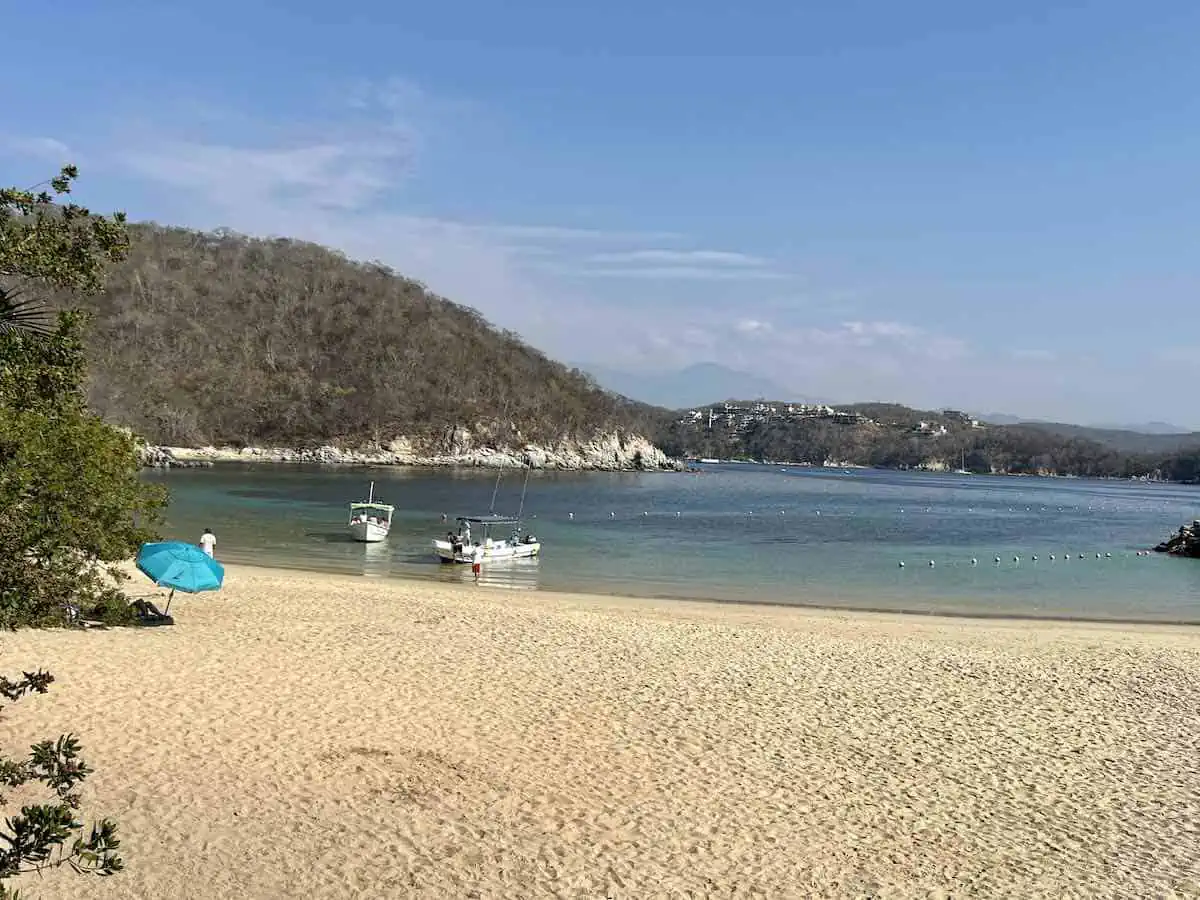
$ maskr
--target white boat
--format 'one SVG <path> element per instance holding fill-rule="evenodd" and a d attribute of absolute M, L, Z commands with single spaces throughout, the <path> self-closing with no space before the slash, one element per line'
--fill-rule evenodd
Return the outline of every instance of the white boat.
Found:
<path fill-rule="evenodd" d="M 521 522 L 530 470 L 526 469 L 518 516 L 500 516 L 493 511 L 503 472 L 498 473 L 492 497 L 491 512 L 485 515 L 456 517 L 458 532 L 451 531 L 444 538 L 433 540 L 434 552 L 442 562 L 465 564 L 536 558 L 540 553 L 540 542 L 531 534 L 523 533 Z M 472 526 L 476 527 L 480 534 L 472 536 Z M 493 537 L 493 528 L 504 537 Z"/>
<path fill-rule="evenodd" d="M 353 538 L 361 542 L 375 543 L 383 541 L 388 535 L 394 511 L 393 506 L 374 501 L 373 490 L 375 482 L 371 482 L 368 500 L 364 502 L 354 502 L 350 504 L 350 512 L 348 527 Z"/>
<path fill-rule="evenodd" d="M 481 563 L 538 557 L 541 543 L 531 534 L 522 534 L 520 518 L 490 514 L 477 516 L 462 516 L 455 518 L 459 526 L 458 532 L 433 541 L 434 551 L 443 563 L 471 564 L 475 561 L 478 550 Z M 506 530 L 506 537 L 498 538 L 492 537 L 492 529 Z M 472 535 L 473 525 L 480 533 Z"/>

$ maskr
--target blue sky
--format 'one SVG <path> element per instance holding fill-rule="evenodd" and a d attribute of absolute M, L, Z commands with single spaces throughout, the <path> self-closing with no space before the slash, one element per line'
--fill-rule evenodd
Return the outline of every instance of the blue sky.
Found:
<path fill-rule="evenodd" d="M 81 165 L 81 198 L 99 208 L 125 208 L 133 218 L 312 239 L 391 264 L 565 360 L 649 373 L 708 359 L 770 378 L 800 394 L 850 400 L 883 399 L 1085 421 L 1171 421 L 1200 427 L 1194 388 L 1200 369 L 1200 7 L 1193 3 L 748 3 L 692 2 L 357 4 L 212 0 L 204 4 L 66 1 L 42 13 L 32 3 L 4 12 L 13 42 L 0 84 L 0 181 L 31 184 L 63 160 Z"/>

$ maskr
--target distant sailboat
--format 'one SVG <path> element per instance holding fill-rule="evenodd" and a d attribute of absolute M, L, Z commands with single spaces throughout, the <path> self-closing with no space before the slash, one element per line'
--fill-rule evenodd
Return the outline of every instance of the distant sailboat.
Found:
<path fill-rule="evenodd" d="M 961 475 L 969 475 L 973 473 L 965 469 L 965 450 L 961 453 L 960 469 L 954 470 L 954 474 Z"/>

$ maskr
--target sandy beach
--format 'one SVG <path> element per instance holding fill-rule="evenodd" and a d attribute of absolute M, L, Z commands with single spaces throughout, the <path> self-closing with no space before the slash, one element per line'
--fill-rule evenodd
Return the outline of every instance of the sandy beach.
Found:
<path fill-rule="evenodd" d="M 97 772 L 86 784 L 84 813 L 118 820 L 128 870 L 104 882 L 63 872 L 21 883 L 31 897 L 513 897 L 1155 898 L 1200 896 L 1200 629 L 940 619 L 585 597 L 231 567 L 221 594 L 175 598 L 173 628 L 0 635 L 4 672 L 44 666 L 57 676 L 50 694 L 7 706 L 2 735 L 6 751 L 73 729 Z"/>

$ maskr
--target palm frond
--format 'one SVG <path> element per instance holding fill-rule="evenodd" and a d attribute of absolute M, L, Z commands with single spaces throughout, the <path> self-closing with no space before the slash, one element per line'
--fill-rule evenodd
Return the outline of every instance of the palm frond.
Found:
<path fill-rule="evenodd" d="M 7 289 L 0 286 L 0 334 L 23 334 L 48 335 L 53 332 L 53 318 L 47 307 L 40 301 L 35 298 L 20 299 L 23 292 L 19 289 Z"/>

